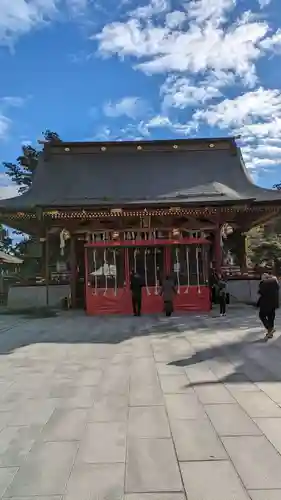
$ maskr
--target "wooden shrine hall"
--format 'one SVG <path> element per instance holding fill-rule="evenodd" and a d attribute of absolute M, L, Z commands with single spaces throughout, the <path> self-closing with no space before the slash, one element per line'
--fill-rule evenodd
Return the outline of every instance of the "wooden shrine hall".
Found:
<path fill-rule="evenodd" d="M 162 300 L 159 294 L 162 279 L 167 274 L 173 274 L 178 291 L 175 303 L 175 311 L 208 311 L 210 307 L 209 270 L 213 267 L 219 273 L 230 251 L 242 273 L 246 266 L 245 235 L 250 228 L 273 218 L 281 212 L 281 193 L 254 185 L 246 170 L 240 150 L 233 137 L 209 139 L 168 140 L 133 142 L 65 142 L 45 143 L 40 157 L 31 188 L 20 196 L 0 201 L 1 223 L 37 237 L 43 243 L 46 274 L 46 286 L 56 286 L 49 272 L 50 244 L 56 240 L 61 250 L 61 265 L 66 260 L 69 273 L 72 308 L 82 303 L 88 314 L 131 314 L 130 273 L 134 269 L 143 275 L 143 313 L 162 312 Z"/>

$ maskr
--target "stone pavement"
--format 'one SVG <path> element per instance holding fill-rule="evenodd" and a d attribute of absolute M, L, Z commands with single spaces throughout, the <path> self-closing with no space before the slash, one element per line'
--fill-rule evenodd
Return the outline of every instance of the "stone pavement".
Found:
<path fill-rule="evenodd" d="M 281 500 L 281 336 L 266 344 L 260 341 L 263 335 L 254 309 L 230 310 L 228 318 L 187 315 L 168 319 L 160 317 L 126 318 L 118 317 L 90 318 L 80 314 L 65 313 L 56 318 L 29 320 L 0 316 L 0 498 L 22 500 Z"/>

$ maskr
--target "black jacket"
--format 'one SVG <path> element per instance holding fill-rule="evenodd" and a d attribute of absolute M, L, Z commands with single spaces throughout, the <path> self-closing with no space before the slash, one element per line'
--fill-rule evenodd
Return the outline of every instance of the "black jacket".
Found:
<path fill-rule="evenodd" d="M 140 295 L 143 285 L 144 285 L 142 277 L 138 274 L 137 273 L 135 274 L 131 274 L 130 283 L 130 288 L 133 295 Z"/>
<path fill-rule="evenodd" d="M 261 310 L 265 311 L 269 311 L 275 309 L 279 307 L 279 283 L 275 277 L 270 277 L 260 282 L 259 289 L 259 294 L 258 305 Z"/>

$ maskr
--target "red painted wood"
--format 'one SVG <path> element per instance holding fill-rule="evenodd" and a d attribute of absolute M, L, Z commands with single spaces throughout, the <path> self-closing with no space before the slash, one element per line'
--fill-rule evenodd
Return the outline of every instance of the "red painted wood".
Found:
<path fill-rule="evenodd" d="M 96 296 L 94 293 L 94 289 L 88 286 L 86 290 L 87 314 L 91 315 L 116 314 L 132 314 L 131 295 L 129 288 L 119 289 L 115 295 L 113 289 L 103 290 L 98 288 Z M 184 286 L 180 286 L 180 292 L 176 297 L 174 304 L 174 308 L 175 312 L 209 312 L 211 307 L 209 287 L 205 286 L 200 287 L 200 289 L 196 286 L 190 286 L 188 289 Z M 162 298 L 159 294 L 155 294 L 155 287 L 149 287 L 148 292 L 144 286 L 142 296 L 142 314 L 162 313 L 163 309 L 163 302 Z"/>
<path fill-rule="evenodd" d="M 132 309 L 131 302 L 131 295 L 129 289 L 127 288 L 117 290 L 116 296 L 113 289 L 108 289 L 105 294 L 105 290 L 101 289 L 97 289 L 97 294 L 94 293 L 94 289 L 88 286 L 86 290 L 87 315 L 120 314 L 131 314 Z"/>
<path fill-rule="evenodd" d="M 203 312 L 209 312 L 211 308 L 210 295 L 210 290 L 208 286 L 200 286 L 202 287 L 192 286 L 189 287 L 185 286 L 180 286 L 180 293 L 176 297 L 174 304 L 174 311 L 190 312 L 194 311 Z"/>
<path fill-rule="evenodd" d="M 87 314 L 91 315 L 114 314 L 132 314 L 131 294 L 129 283 L 130 283 L 128 254 L 128 250 L 125 250 L 125 283 L 123 288 L 118 289 L 115 296 L 114 289 L 108 289 L 105 293 L 105 289 L 97 289 L 96 294 L 93 287 L 88 284 L 88 272 L 87 251 L 85 248 L 85 265 L 86 281 L 85 285 L 86 291 L 86 306 Z M 195 286 L 180 286 L 180 292 L 176 297 L 174 305 L 175 311 L 189 312 L 193 311 L 206 312 L 211 309 L 209 286 L 203 286 L 199 287 Z M 198 244 L 199 240 L 191 239 L 182 239 L 180 240 L 145 240 L 141 242 L 130 241 L 124 242 L 120 242 L 120 246 L 148 246 L 163 245 L 168 244 L 165 249 L 163 274 L 171 272 L 170 245 L 192 243 Z M 161 296 L 155 293 L 155 287 L 149 287 L 148 290 L 144 287 L 142 293 L 142 314 L 162 313 L 163 309 L 163 301 Z M 96 247 L 119 246 L 116 242 L 97 242 L 99 243 L 87 244 L 86 247 Z M 209 244 L 209 241 L 203 239 L 203 243 Z"/>

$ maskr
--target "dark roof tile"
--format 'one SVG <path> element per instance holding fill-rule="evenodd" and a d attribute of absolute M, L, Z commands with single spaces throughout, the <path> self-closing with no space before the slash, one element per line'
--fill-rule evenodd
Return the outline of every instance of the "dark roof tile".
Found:
<path fill-rule="evenodd" d="M 233 155 L 233 148 L 190 151 L 173 150 L 169 151 L 141 151 L 123 150 L 118 154 L 109 151 L 90 154 L 85 153 L 81 154 L 75 153 L 75 148 L 68 152 L 56 154 L 54 149 L 45 157 L 42 153 L 31 189 L 23 195 L 7 200 L 0 200 L 0 208 L 24 210 L 34 206 L 63 207 L 105 205 L 172 203 L 215 203 L 219 204 L 247 200 L 254 200 L 258 202 L 281 201 L 281 193 L 275 190 L 265 189 L 254 185 L 245 168 L 238 148 Z"/>

